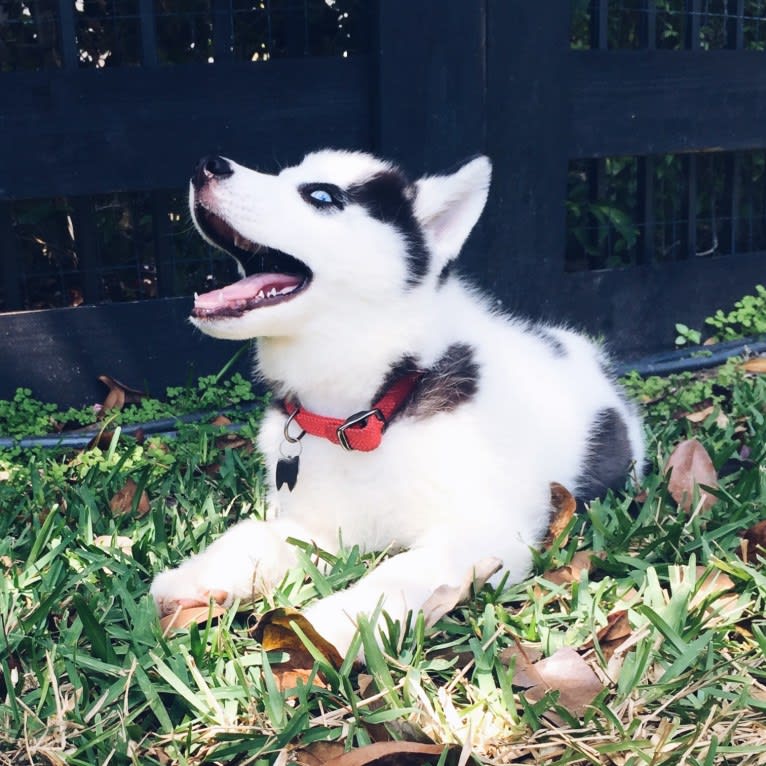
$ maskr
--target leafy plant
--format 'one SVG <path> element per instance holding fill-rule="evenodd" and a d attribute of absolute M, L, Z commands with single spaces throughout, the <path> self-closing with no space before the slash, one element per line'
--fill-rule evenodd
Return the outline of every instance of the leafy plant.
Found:
<path fill-rule="evenodd" d="M 697 345 L 701 343 L 702 339 L 700 331 L 691 329 L 687 325 L 680 323 L 676 323 L 675 328 L 677 335 L 675 341 L 676 346 L 682 346 L 687 344 L 692 345 Z"/>
<path fill-rule="evenodd" d="M 705 323 L 716 330 L 716 337 L 722 341 L 735 339 L 748 336 L 766 334 L 766 287 L 760 284 L 755 286 L 755 294 L 745 296 L 734 304 L 734 308 L 726 313 L 720 309 L 711 317 L 705 318 Z"/>

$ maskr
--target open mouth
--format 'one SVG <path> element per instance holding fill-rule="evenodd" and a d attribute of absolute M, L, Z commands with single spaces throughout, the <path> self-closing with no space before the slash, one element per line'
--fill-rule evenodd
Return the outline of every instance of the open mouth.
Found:
<path fill-rule="evenodd" d="M 306 265 L 291 255 L 246 239 L 224 220 L 198 203 L 194 210 L 196 222 L 207 237 L 216 245 L 236 259 L 245 275 L 242 279 L 228 286 L 195 296 L 192 317 L 199 319 L 211 319 L 239 317 L 252 310 L 281 303 L 290 300 L 305 289 L 311 281 L 312 273 Z"/>

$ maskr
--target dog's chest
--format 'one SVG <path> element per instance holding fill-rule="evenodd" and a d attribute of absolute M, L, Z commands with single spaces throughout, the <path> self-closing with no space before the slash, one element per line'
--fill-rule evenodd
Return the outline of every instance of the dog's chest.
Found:
<path fill-rule="evenodd" d="M 348 452 L 338 445 L 308 434 L 296 443 L 290 443 L 284 439 L 285 415 L 272 409 L 265 418 L 259 436 L 259 447 L 264 456 L 268 483 L 280 515 L 285 515 L 303 524 L 315 534 L 317 543 L 332 550 L 338 547 L 340 533 L 344 545 L 358 545 L 367 550 L 386 548 L 393 542 L 406 546 L 420 533 L 428 520 L 412 513 L 414 483 L 411 468 L 401 450 L 391 449 L 385 442 L 373 452 Z M 293 490 L 284 483 L 278 490 L 276 484 L 279 461 L 297 461 L 297 473 Z"/>

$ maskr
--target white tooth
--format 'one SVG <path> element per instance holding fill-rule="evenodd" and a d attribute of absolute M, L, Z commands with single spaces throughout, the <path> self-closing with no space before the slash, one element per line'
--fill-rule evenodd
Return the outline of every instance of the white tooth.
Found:
<path fill-rule="evenodd" d="M 268 296 L 269 297 L 275 297 L 277 294 L 276 288 L 273 288 L 269 291 Z"/>
<path fill-rule="evenodd" d="M 289 293 L 293 291 L 293 287 L 286 287 L 279 291 L 279 295 L 284 295 Z"/>
<path fill-rule="evenodd" d="M 265 296 L 263 290 L 262 290 L 257 293 L 256 298 L 259 299 L 259 300 L 264 298 Z"/>
<path fill-rule="evenodd" d="M 194 300 L 196 301 L 198 298 L 198 294 L 195 290 L 194 295 Z"/>

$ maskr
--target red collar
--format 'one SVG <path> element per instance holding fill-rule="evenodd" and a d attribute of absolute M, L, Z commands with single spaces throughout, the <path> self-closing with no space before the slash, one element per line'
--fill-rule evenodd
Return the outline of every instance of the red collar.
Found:
<path fill-rule="evenodd" d="M 311 412 L 290 401 L 285 400 L 282 405 L 290 417 L 285 427 L 285 435 L 292 420 L 306 433 L 326 439 L 350 451 L 372 451 L 380 445 L 383 433 L 392 417 L 400 410 L 422 377 L 423 372 L 413 372 L 398 378 L 368 410 L 358 412 L 345 419 L 325 417 Z M 295 437 L 288 437 L 292 442 Z"/>

